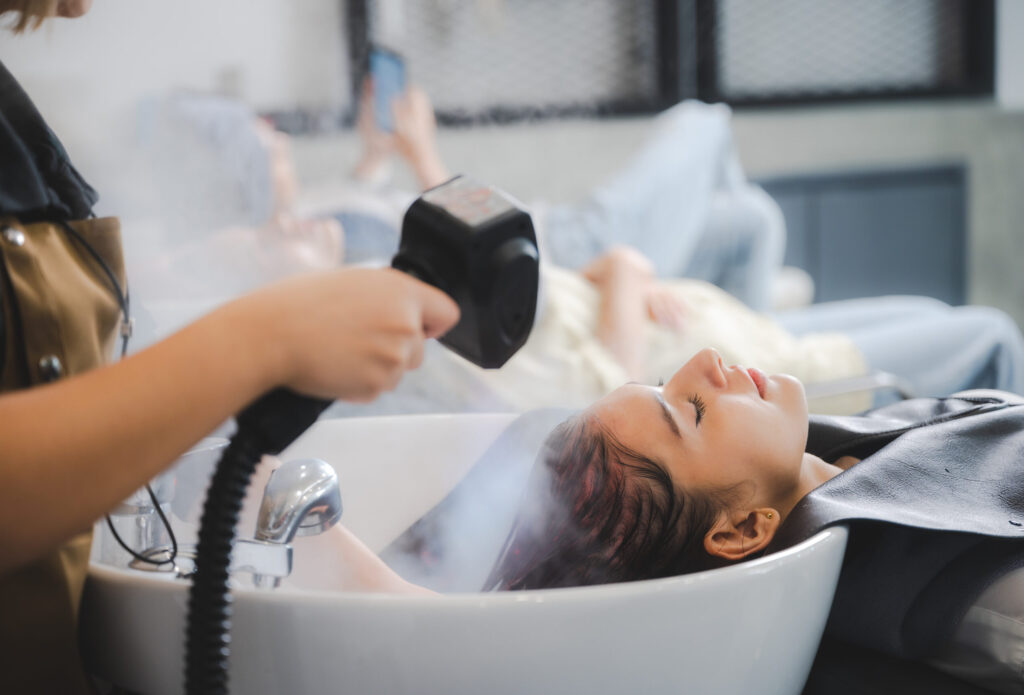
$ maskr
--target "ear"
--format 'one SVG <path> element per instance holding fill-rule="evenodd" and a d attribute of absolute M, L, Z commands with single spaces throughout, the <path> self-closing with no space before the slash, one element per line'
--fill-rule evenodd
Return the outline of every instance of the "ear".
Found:
<path fill-rule="evenodd" d="M 705 537 L 704 546 L 708 554 L 731 561 L 739 561 L 755 553 L 765 549 L 774 537 L 781 521 L 778 511 L 772 508 L 761 508 L 756 510 L 728 513 L 723 513 Z"/>

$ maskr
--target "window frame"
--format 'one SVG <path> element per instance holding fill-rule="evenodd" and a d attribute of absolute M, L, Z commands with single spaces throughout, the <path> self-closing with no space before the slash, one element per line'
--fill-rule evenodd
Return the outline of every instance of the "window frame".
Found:
<path fill-rule="evenodd" d="M 964 0 L 964 20 L 961 29 L 966 61 L 964 82 L 953 86 L 915 89 L 869 89 L 833 94 L 814 94 L 762 97 L 731 97 L 720 89 L 716 49 L 716 24 L 718 0 L 654 0 L 656 23 L 656 75 L 657 93 L 649 99 L 619 99 L 584 105 L 572 104 L 532 107 L 495 106 L 481 111 L 439 109 L 436 114 L 439 124 L 451 126 L 512 123 L 530 119 L 546 119 L 584 116 L 595 117 L 651 114 L 662 110 L 684 99 L 693 98 L 706 102 L 723 102 L 737 108 L 758 107 L 785 107 L 836 103 L 954 98 L 990 98 L 994 97 L 996 17 L 995 0 Z M 355 119 L 362 81 L 367 72 L 370 40 L 370 0 L 340 0 L 345 4 L 343 12 L 352 88 L 352 107 L 346 120 L 350 125 Z"/>

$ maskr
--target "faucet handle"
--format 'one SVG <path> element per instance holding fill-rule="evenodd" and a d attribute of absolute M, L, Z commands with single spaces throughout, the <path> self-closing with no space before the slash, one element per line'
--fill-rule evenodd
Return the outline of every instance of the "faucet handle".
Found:
<path fill-rule="evenodd" d="M 293 564 L 293 549 L 291 545 L 246 539 L 236 539 L 232 544 L 230 573 L 244 572 L 253 574 L 257 586 L 265 586 L 276 587 L 281 579 L 290 575 Z M 135 559 L 127 565 L 133 569 L 151 572 L 175 572 L 179 578 L 190 578 L 195 572 L 196 546 L 192 544 L 184 544 L 179 546 L 173 563 L 156 565 Z M 171 546 L 161 545 L 144 550 L 140 554 L 145 558 L 165 560 L 171 557 Z"/>
<path fill-rule="evenodd" d="M 313 535 L 324 532 L 338 522 L 342 514 L 342 505 L 337 475 L 330 465 L 319 459 L 300 459 L 284 463 L 272 473 L 267 483 L 258 513 L 255 536 L 257 540 L 279 543 L 290 543 L 296 535 Z"/>
<path fill-rule="evenodd" d="M 292 570 L 293 553 L 291 545 L 271 543 L 244 539 L 236 539 L 232 547 L 230 572 L 247 572 L 255 575 L 269 577 L 275 580 L 289 576 Z"/>

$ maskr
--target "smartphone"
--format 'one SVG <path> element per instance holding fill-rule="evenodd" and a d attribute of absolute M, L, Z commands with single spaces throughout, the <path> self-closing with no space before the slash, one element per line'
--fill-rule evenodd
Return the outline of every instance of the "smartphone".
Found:
<path fill-rule="evenodd" d="M 369 73 L 373 83 L 373 102 L 375 120 L 378 128 L 384 132 L 394 132 L 393 113 L 393 101 L 405 90 L 406 84 L 405 63 L 401 55 L 384 47 L 375 46 L 371 48 L 369 59 Z"/>

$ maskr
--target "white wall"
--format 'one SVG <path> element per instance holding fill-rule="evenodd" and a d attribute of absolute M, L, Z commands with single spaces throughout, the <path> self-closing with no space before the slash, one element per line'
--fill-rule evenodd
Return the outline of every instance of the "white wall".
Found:
<path fill-rule="evenodd" d="M 348 78 L 342 40 L 341 2 L 337 0 L 173 0 L 98 0 L 86 16 L 73 20 L 54 19 L 39 30 L 20 36 L 0 33 L 0 59 L 20 81 L 70 151 L 78 167 L 101 190 L 109 190 L 119 172 L 111 160 L 114 145 L 130 139 L 139 103 L 175 88 L 232 93 L 259 109 L 336 106 L 348 100 Z"/>
<path fill-rule="evenodd" d="M 1020 0 L 999 0 L 997 7 L 997 45 L 996 68 L 996 92 L 1000 105 L 1007 108 L 1020 109 L 1024 108 L 1024 3 Z"/>

